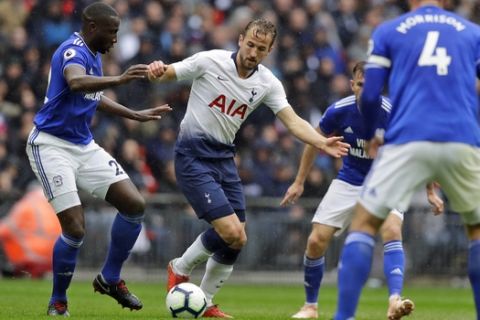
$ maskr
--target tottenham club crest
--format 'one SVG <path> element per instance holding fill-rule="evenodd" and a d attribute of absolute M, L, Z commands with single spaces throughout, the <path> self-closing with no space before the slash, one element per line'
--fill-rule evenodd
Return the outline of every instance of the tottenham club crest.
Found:
<path fill-rule="evenodd" d="M 252 88 L 251 92 L 251 96 L 249 100 L 250 103 L 252 103 L 254 99 L 255 95 L 257 95 L 257 93 L 254 88 L 253 90 Z"/>

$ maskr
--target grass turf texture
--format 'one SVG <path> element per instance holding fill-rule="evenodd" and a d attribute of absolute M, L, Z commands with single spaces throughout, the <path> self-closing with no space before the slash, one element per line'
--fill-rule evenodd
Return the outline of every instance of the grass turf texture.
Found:
<path fill-rule="evenodd" d="M 169 319 L 170 317 L 165 307 L 165 283 L 142 283 L 128 282 L 129 289 L 141 298 L 144 304 L 144 309 L 131 312 L 127 309 L 123 309 L 111 298 L 105 295 L 94 294 L 90 282 L 73 281 L 69 293 L 71 319 L 87 319 Z M 248 319 L 288 319 L 303 303 L 303 288 L 299 285 L 292 286 L 280 285 L 245 285 L 227 284 L 221 291 L 216 300 L 224 311 L 233 315 L 237 320 Z M 461 289 L 441 287 L 417 287 L 408 284 L 404 294 L 413 299 L 416 304 L 416 309 L 411 317 L 405 319 L 430 320 L 475 319 L 475 314 L 472 295 L 469 289 Z M 47 319 L 46 310 L 51 288 L 51 281 L 37 280 L 8 280 L 0 279 L 1 296 L 0 319 Z M 365 289 L 358 309 L 356 320 L 386 320 L 387 294 L 386 289 Z M 321 289 L 319 319 L 331 319 L 335 308 L 337 290 L 332 286 L 326 286 Z"/>

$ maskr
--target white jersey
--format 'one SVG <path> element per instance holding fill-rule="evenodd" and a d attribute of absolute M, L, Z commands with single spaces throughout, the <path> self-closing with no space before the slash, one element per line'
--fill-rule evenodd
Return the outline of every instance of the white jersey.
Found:
<path fill-rule="evenodd" d="M 262 104 L 267 105 L 275 114 L 289 105 L 283 86 L 270 70 L 260 64 L 250 77 L 243 79 L 238 76 L 235 60 L 236 52 L 221 50 L 212 50 L 198 53 L 182 61 L 172 64 L 178 80 L 186 80 L 193 79 L 192 86 L 185 116 L 180 125 L 180 133 L 177 142 L 176 151 L 184 154 L 202 157 L 233 157 L 234 148 L 233 143 L 235 136 L 241 125 L 251 113 Z"/>

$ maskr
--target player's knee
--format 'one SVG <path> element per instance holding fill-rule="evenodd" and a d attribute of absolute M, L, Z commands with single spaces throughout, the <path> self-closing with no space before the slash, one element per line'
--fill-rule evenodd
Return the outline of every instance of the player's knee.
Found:
<path fill-rule="evenodd" d="M 242 227 L 240 226 L 231 226 L 231 227 L 227 229 L 220 233 L 221 238 L 225 241 L 228 245 L 236 248 L 241 247 L 246 243 L 246 235 Z"/>
<path fill-rule="evenodd" d="M 393 223 L 385 223 L 381 230 L 383 241 L 386 242 L 394 240 L 401 240 L 402 238 L 402 231 L 401 224 Z"/>
<path fill-rule="evenodd" d="M 125 206 L 126 207 L 122 209 L 122 213 L 127 216 L 134 217 L 139 216 L 143 216 L 145 210 L 146 204 L 146 203 L 143 197 L 139 196 L 139 197 L 132 198 Z"/>
<path fill-rule="evenodd" d="M 232 247 L 237 248 L 235 249 L 240 249 L 244 247 L 245 246 L 247 242 L 247 238 L 246 234 L 243 229 L 242 235 L 241 233 L 240 237 L 237 242 L 232 245 Z"/>
<path fill-rule="evenodd" d="M 69 236 L 76 239 L 83 239 L 85 236 L 85 228 L 83 225 L 79 224 L 73 224 L 69 226 L 62 228 L 62 232 L 68 236 Z"/>
<path fill-rule="evenodd" d="M 321 255 L 326 249 L 328 246 L 330 239 L 331 238 L 321 233 L 311 233 L 307 241 L 307 250 Z"/>

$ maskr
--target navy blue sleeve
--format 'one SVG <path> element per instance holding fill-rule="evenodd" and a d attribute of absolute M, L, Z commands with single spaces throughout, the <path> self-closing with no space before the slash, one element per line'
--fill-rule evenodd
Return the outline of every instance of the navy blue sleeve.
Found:
<path fill-rule="evenodd" d="M 373 67 L 365 69 L 365 81 L 363 91 L 360 100 L 360 110 L 365 124 L 366 134 L 366 139 L 369 140 L 374 136 L 378 121 L 378 117 L 381 112 L 380 111 L 382 100 L 381 95 L 383 88 L 388 76 L 388 69 Z"/>
<path fill-rule="evenodd" d="M 334 105 L 329 106 L 326 111 L 322 117 L 319 123 L 319 127 L 324 134 L 326 135 L 330 135 L 334 133 L 336 131 L 337 127 L 338 109 L 335 109 Z"/>

